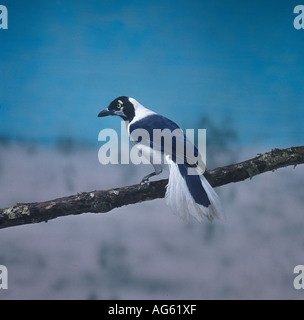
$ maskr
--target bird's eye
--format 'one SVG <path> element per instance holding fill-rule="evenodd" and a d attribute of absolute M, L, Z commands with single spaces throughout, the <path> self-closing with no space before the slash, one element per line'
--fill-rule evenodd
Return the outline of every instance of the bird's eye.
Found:
<path fill-rule="evenodd" d="M 119 103 L 117 105 L 118 110 L 119 109 L 123 106 Z"/>

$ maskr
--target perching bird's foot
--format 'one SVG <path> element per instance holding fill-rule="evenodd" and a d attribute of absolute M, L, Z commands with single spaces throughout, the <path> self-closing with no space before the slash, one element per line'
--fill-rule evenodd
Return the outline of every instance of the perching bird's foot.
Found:
<path fill-rule="evenodd" d="M 150 178 L 156 175 L 156 174 L 157 173 L 153 172 L 149 174 L 145 176 L 144 176 L 140 184 L 145 184 L 149 185 L 150 183 L 149 178 Z"/>
<path fill-rule="evenodd" d="M 149 178 L 144 177 L 141 181 L 140 183 L 141 185 L 145 185 L 145 184 L 149 186 L 150 184 Z"/>

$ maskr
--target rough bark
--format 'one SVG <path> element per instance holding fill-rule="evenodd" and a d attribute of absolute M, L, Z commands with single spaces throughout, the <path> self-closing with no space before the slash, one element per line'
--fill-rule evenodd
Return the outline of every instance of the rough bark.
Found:
<path fill-rule="evenodd" d="M 87 212 L 98 213 L 105 213 L 111 210 L 122 206 L 164 197 L 168 179 L 142 184 L 140 184 L 103 191 L 98 191 L 84 192 L 73 195 L 44 202 L 26 203 L 18 203 L 12 207 L 4 209 L 0 209 L 0 228 L 5 228 L 14 226 L 41 222 L 57 218 L 62 216 L 82 214 Z M 287 149 L 276 149 L 248 160 L 242 162 L 221 167 L 205 172 L 205 176 L 212 186 L 216 187 L 233 182 L 239 182 L 265 172 L 292 165 L 294 166 L 304 163 L 304 146 L 299 147 L 291 147 Z"/>

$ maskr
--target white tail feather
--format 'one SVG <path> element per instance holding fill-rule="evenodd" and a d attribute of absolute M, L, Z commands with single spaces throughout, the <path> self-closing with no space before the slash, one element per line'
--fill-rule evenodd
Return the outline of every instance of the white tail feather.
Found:
<path fill-rule="evenodd" d="M 205 207 L 195 202 L 195 201 L 191 195 L 185 180 L 182 176 L 176 163 L 172 162 L 169 163 L 170 171 L 169 178 L 169 182 L 167 186 L 166 195 L 166 202 L 173 210 L 175 214 L 176 214 L 188 222 L 191 216 L 195 219 L 201 224 L 206 218 L 211 221 L 215 218 L 224 218 L 222 207 L 219 198 L 217 194 L 203 175 L 200 175 L 202 185 L 206 192 L 209 199 L 210 203 L 209 207 Z"/>

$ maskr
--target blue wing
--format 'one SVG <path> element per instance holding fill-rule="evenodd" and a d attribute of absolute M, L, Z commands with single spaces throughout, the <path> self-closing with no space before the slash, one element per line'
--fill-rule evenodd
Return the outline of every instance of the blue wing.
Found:
<path fill-rule="evenodd" d="M 136 141 L 132 141 L 135 143 L 139 143 L 143 144 L 148 145 L 155 150 L 159 150 L 164 154 L 172 154 L 172 159 L 175 163 L 177 158 L 189 166 L 193 167 L 197 166 L 189 163 L 191 161 L 187 161 L 186 156 L 186 146 L 190 147 L 193 151 L 193 154 L 196 158 L 199 154 L 197 148 L 188 140 L 179 127 L 176 123 L 160 115 L 154 114 L 146 117 L 131 124 L 129 129 L 131 138 L 132 136 L 132 132 L 137 129 L 145 129 L 149 134 L 149 140 L 144 139 L 141 137 Z M 172 133 L 176 129 L 175 134 L 172 139 L 172 151 L 167 148 L 169 147 L 164 144 L 163 136 L 160 142 L 160 146 L 153 138 L 153 130 L 156 129 L 162 130 L 169 129 Z M 184 151 L 182 155 L 177 148 L 177 143 L 183 143 L 184 147 Z"/>

